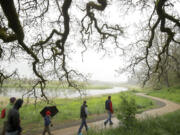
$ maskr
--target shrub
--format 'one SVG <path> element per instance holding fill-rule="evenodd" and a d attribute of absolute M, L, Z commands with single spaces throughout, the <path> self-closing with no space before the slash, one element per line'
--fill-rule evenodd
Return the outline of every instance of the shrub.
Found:
<path fill-rule="evenodd" d="M 128 101 L 128 97 L 126 95 L 122 95 L 124 96 L 121 96 L 122 102 L 120 104 L 119 111 L 118 109 L 117 117 L 120 121 L 121 123 L 122 121 L 123 126 L 127 127 L 125 128 L 130 128 L 136 123 L 136 119 L 135 115 L 137 112 L 137 105 L 134 98 L 130 98 Z"/>

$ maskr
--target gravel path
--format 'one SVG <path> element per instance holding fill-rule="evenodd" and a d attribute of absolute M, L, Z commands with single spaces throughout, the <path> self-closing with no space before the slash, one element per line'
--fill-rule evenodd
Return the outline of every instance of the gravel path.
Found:
<path fill-rule="evenodd" d="M 135 95 L 146 97 L 155 100 L 157 105 L 158 105 L 158 108 L 150 109 L 152 110 L 145 111 L 140 114 L 138 114 L 135 116 L 139 119 L 143 119 L 147 117 L 148 116 L 156 117 L 157 116 L 162 115 L 167 113 L 176 111 L 176 110 L 180 109 L 180 105 L 170 101 L 163 99 L 146 95 L 142 93 L 138 93 Z M 91 128 L 96 128 L 100 129 L 107 128 L 113 128 L 117 127 L 119 122 L 117 118 L 113 117 L 112 120 L 114 124 L 113 123 L 113 126 L 106 125 L 108 126 L 104 127 L 104 120 L 106 117 L 106 115 L 103 115 L 99 116 L 96 120 L 92 120 L 96 122 L 88 122 L 88 126 Z M 79 127 L 80 126 L 79 123 L 75 123 L 77 124 L 72 124 L 72 126 L 65 128 L 54 130 L 52 132 L 53 135 L 76 135 Z"/>

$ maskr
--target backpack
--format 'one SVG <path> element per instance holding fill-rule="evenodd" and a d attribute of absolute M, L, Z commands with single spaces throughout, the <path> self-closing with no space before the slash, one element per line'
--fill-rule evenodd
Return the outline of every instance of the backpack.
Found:
<path fill-rule="evenodd" d="M 5 119 L 6 111 L 4 108 L 1 112 L 1 116 L 2 120 L 4 117 Z"/>
<path fill-rule="evenodd" d="M 106 110 L 110 110 L 110 106 L 109 102 L 110 104 L 109 100 L 106 100 L 105 104 L 105 108 Z"/>

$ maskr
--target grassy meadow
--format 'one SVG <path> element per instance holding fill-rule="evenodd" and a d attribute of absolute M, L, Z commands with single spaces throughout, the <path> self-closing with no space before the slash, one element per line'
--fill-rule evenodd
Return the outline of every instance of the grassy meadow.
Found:
<path fill-rule="evenodd" d="M 163 116 L 162 116 L 155 118 L 148 118 L 145 120 L 137 121 L 137 122 L 134 126 L 129 129 L 125 128 L 126 127 L 121 126 L 118 128 L 113 129 L 101 130 L 96 131 L 94 130 L 90 130 L 88 133 L 88 135 L 179 135 L 180 133 L 180 110 L 177 111 Z"/>
<path fill-rule="evenodd" d="M 95 129 L 88 132 L 88 135 L 180 135 L 180 110 L 178 110 L 178 111 L 161 116 L 154 118 L 150 117 L 144 120 L 138 120 L 134 125 L 134 126 L 129 129 L 126 128 L 122 126 L 118 127 L 120 128 L 100 130 L 96 131 Z M 143 92 L 148 94 L 149 95 L 162 98 L 165 99 L 178 103 L 180 103 L 180 86 L 175 86 L 173 87 L 167 88 L 163 88 L 160 90 L 146 89 L 135 88 L 131 88 L 131 91 L 134 92 Z"/>
<path fill-rule="evenodd" d="M 24 104 L 20 111 L 21 117 L 21 122 L 23 129 L 23 134 L 32 133 L 37 133 L 37 131 L 42 131 L 43 125 L 43 119 L 39 112 L 43 109 L 44 106 L 52 105 L 56 105 L 59 111 L 59 113 L 54 117 L 52 119 L 54 125 L 59 124 L 66 123 L 70 123 L 79 120 L 80 112 L 80 107 L 84 99 L 78 98 L 68 99 L 64 99 L 56 98 L 51 101 L 48 105 L 44 102 L 39 101 L 36 105 L 32 104 Z M 132 128 L 128 129 L 122 126 L 118 128 L 114 129 L 98 130 L 99 131 L 94 130 L 90 130 L 87 135 L 146 135 L 180 135 L 180 110 L 173 113 L 156 118 L 148 118 L 145 120 L 138 121 Z M 123 92 L 111 95 L 113 104 L 114 111 L 118 110 L 122 95 L 127 95 L 128 99 L 133 97 L 137 103 L 138 109 L 138 113 L 155 107 L 154 101 L 143 97 L 136 96 L 135 93 L 138 92 L 143 92 L 149 95 L 158 97 L 173 101 L 179 103 L 180 103 L 180 87 L 176 86 L 177 87 L 164 88 L 160 90 L 146 89 L 141 89 L 137 87 L 133 87 L 127 92 Z M 86 98 L 88 106 L 89 117 L 87 118 L 89 119 L 105 113 L 104 104 L 106 99 L 108 95 L 101 95 L 103 96 L 91 97 Z M 3 98 L 0 102 L 0 112 L 7 103 L 9 98 Z M 89 88 L 102 89 L 110 87 L 97 85 L 95 86 L 89 85 Z M 2 119 L 0 122 L 0 129 L 2 126 Z"/>
<path fill-rule="evenodd" d="M 80 114 L 80 107 L 83 101 L 84 100 L 77 98 L 73 98 L 75 99 L 55 99 L 49 105 L 56 105 L 59 111 L 59 112 L 56 116 L 52 118 L 52 120 L 54 124 L 59 123 L 64 123 L 76 120 L 79 120 Z M 24 104 L 22 108 L 20 109 L 21 119 L 21 123 L 24 130 L 23 131 L 24 133 L 29 131 L 30 130 L 35 131 L 42 128 L 43 126 L 43 119 L 39 112 L 43 109 L 44 106 L 48 106 L 43 102 L 38 102 L 36 105 L 32 104 Z M 134 97 L 138 106 L 138 111 L 141 112 L 148 109 L 155 107 L 154 103 L 152 100 L 134 95 L 132 92 L 120 92 L 122 93 L 114 94 L 112 96 L 112 100 L 115 113 L 121 101 L 121 100 L 120 96 L 124 94 L 128 95 L 129 100 L 131 98 L 129 97 Z M 105 105 L 104 105 L 106 98 L 107 100 L 107 95 L 103 95 L 103 96 L 94 97 L 90 97 L 86 99 L 87 101 L 89 115 L 89 119 L 100 114 L 106 113 L 105 112 Z M 0 125 L 2 125 L 2 121 L 0 121 Z M 3 107 L 2 105 L 0 108 L 2 109 Z"/>
<path fill-rule="evenodd" d="M 180 86 L 173 86 L 175 87 L 165 88 L 164 88 L 160 90 L 153 90 L 147 91 L 147 94 L 153 96 L 158 97 L 172 101 L 178 103 L 180 103 Z"/>

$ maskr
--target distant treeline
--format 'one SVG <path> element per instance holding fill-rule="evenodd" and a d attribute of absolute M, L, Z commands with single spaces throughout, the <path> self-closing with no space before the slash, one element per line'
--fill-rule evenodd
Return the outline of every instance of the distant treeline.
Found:
<path fill-rule="evenodd" d="M 5 80 L 2 86 L 4 88 L 30 88 L 38 81 L 36 80 L 32 80 L 24 78 L 22 79 L 11 79 Z M 85 82 L 80 82 L 76 81 L 75 83 L 79 86 L 80 89 L 105 89 L 112 88 L 113 86 L 109 84 L 96 84 Z M 46 88 L 51 89 L 74 89 L 70 87 L 69 87 L 67 82 L 63 81 L 51 80 L 52 81 L 47 81 L 46 86 Z"/>

